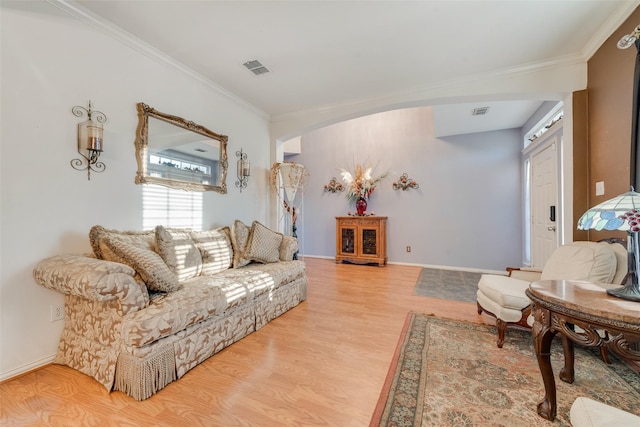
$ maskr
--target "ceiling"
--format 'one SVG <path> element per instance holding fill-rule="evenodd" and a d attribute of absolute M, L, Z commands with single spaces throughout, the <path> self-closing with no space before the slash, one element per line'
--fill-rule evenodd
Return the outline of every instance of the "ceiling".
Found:
<path fill-rule="evenodd" d="M 107 20 L 272 118 L 302 111 L 320 110 L 339 105 L 412 93 L 422 88 L 458 80 L 472 80 L 475 75 L 500 72 L 565 61 L 586 61 L 639 4 L 638 0 L 616 1 L 562 0 L 472 1 L 160 1 L 71 1 L 94 19 Z M 489 103 L 434 106 L 434 115 L 443 135 L 521 126 L 543 100 L 508 102 L 495 98 L 487 116 L 472 117 L 469 111 Z M 256 76 L 242 65 L 249 60 L 259 60 L 271 72 Z"/>

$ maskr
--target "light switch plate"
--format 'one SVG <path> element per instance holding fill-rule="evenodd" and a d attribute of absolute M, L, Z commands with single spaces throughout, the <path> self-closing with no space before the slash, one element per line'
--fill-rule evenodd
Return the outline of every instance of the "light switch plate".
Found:
<path fill-rule="evenodd" d="M 605 194 L 604 183 L 604 181 L 600 181 L 595 183 L 595 194 L 596 196 L 600 196 Z"/>

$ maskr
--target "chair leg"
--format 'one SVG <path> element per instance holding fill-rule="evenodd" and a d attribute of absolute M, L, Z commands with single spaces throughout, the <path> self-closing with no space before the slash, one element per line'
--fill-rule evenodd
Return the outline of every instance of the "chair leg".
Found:
<path fill-rule="evenodd" d="M 481 306 L 479 302 L 477 302 L 477 311 L 478 315 L 482 314 L 482 313 L 484 310 Z"/>
<path fill-rule="evenodd" d="M 498 348 L 502 348 L 505 340 L 505 332 L 507 327 L 507 323 L 504 321 L 498 318 L 496 321 L 498 332 L 497 346 Z"/>

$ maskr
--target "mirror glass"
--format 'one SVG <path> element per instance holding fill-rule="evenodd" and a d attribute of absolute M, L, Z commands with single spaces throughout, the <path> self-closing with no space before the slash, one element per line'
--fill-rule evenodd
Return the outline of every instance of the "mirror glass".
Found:
<path fill-rule="evenodd" d="M 138 163 L 138 170 L 135 180 L 137 184 L 157 184 L 188 191 L 214 191 L 226 194 L 227 156 L 226 149 L 228 136 L 217 134 L 200 125 L 179 117 L 159 112 L 143 103 L 138 103 L 139 122 L 136 143 L 136 155 Z"/>

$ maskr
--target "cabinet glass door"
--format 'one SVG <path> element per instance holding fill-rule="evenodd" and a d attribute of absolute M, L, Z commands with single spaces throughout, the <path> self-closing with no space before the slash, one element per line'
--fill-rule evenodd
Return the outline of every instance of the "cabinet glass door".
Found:
<path fill-rule="evenodd" d="M 354 228 L 341 228 L 341 253 L 354 254 L 355 252 L 355 238 L 356 236 Z"/>
<path fill-rule="evenodd" d="M 377 229 L 362 229 L 362 255 L 377 255 L 378 251 L 377 250 Z"/>

